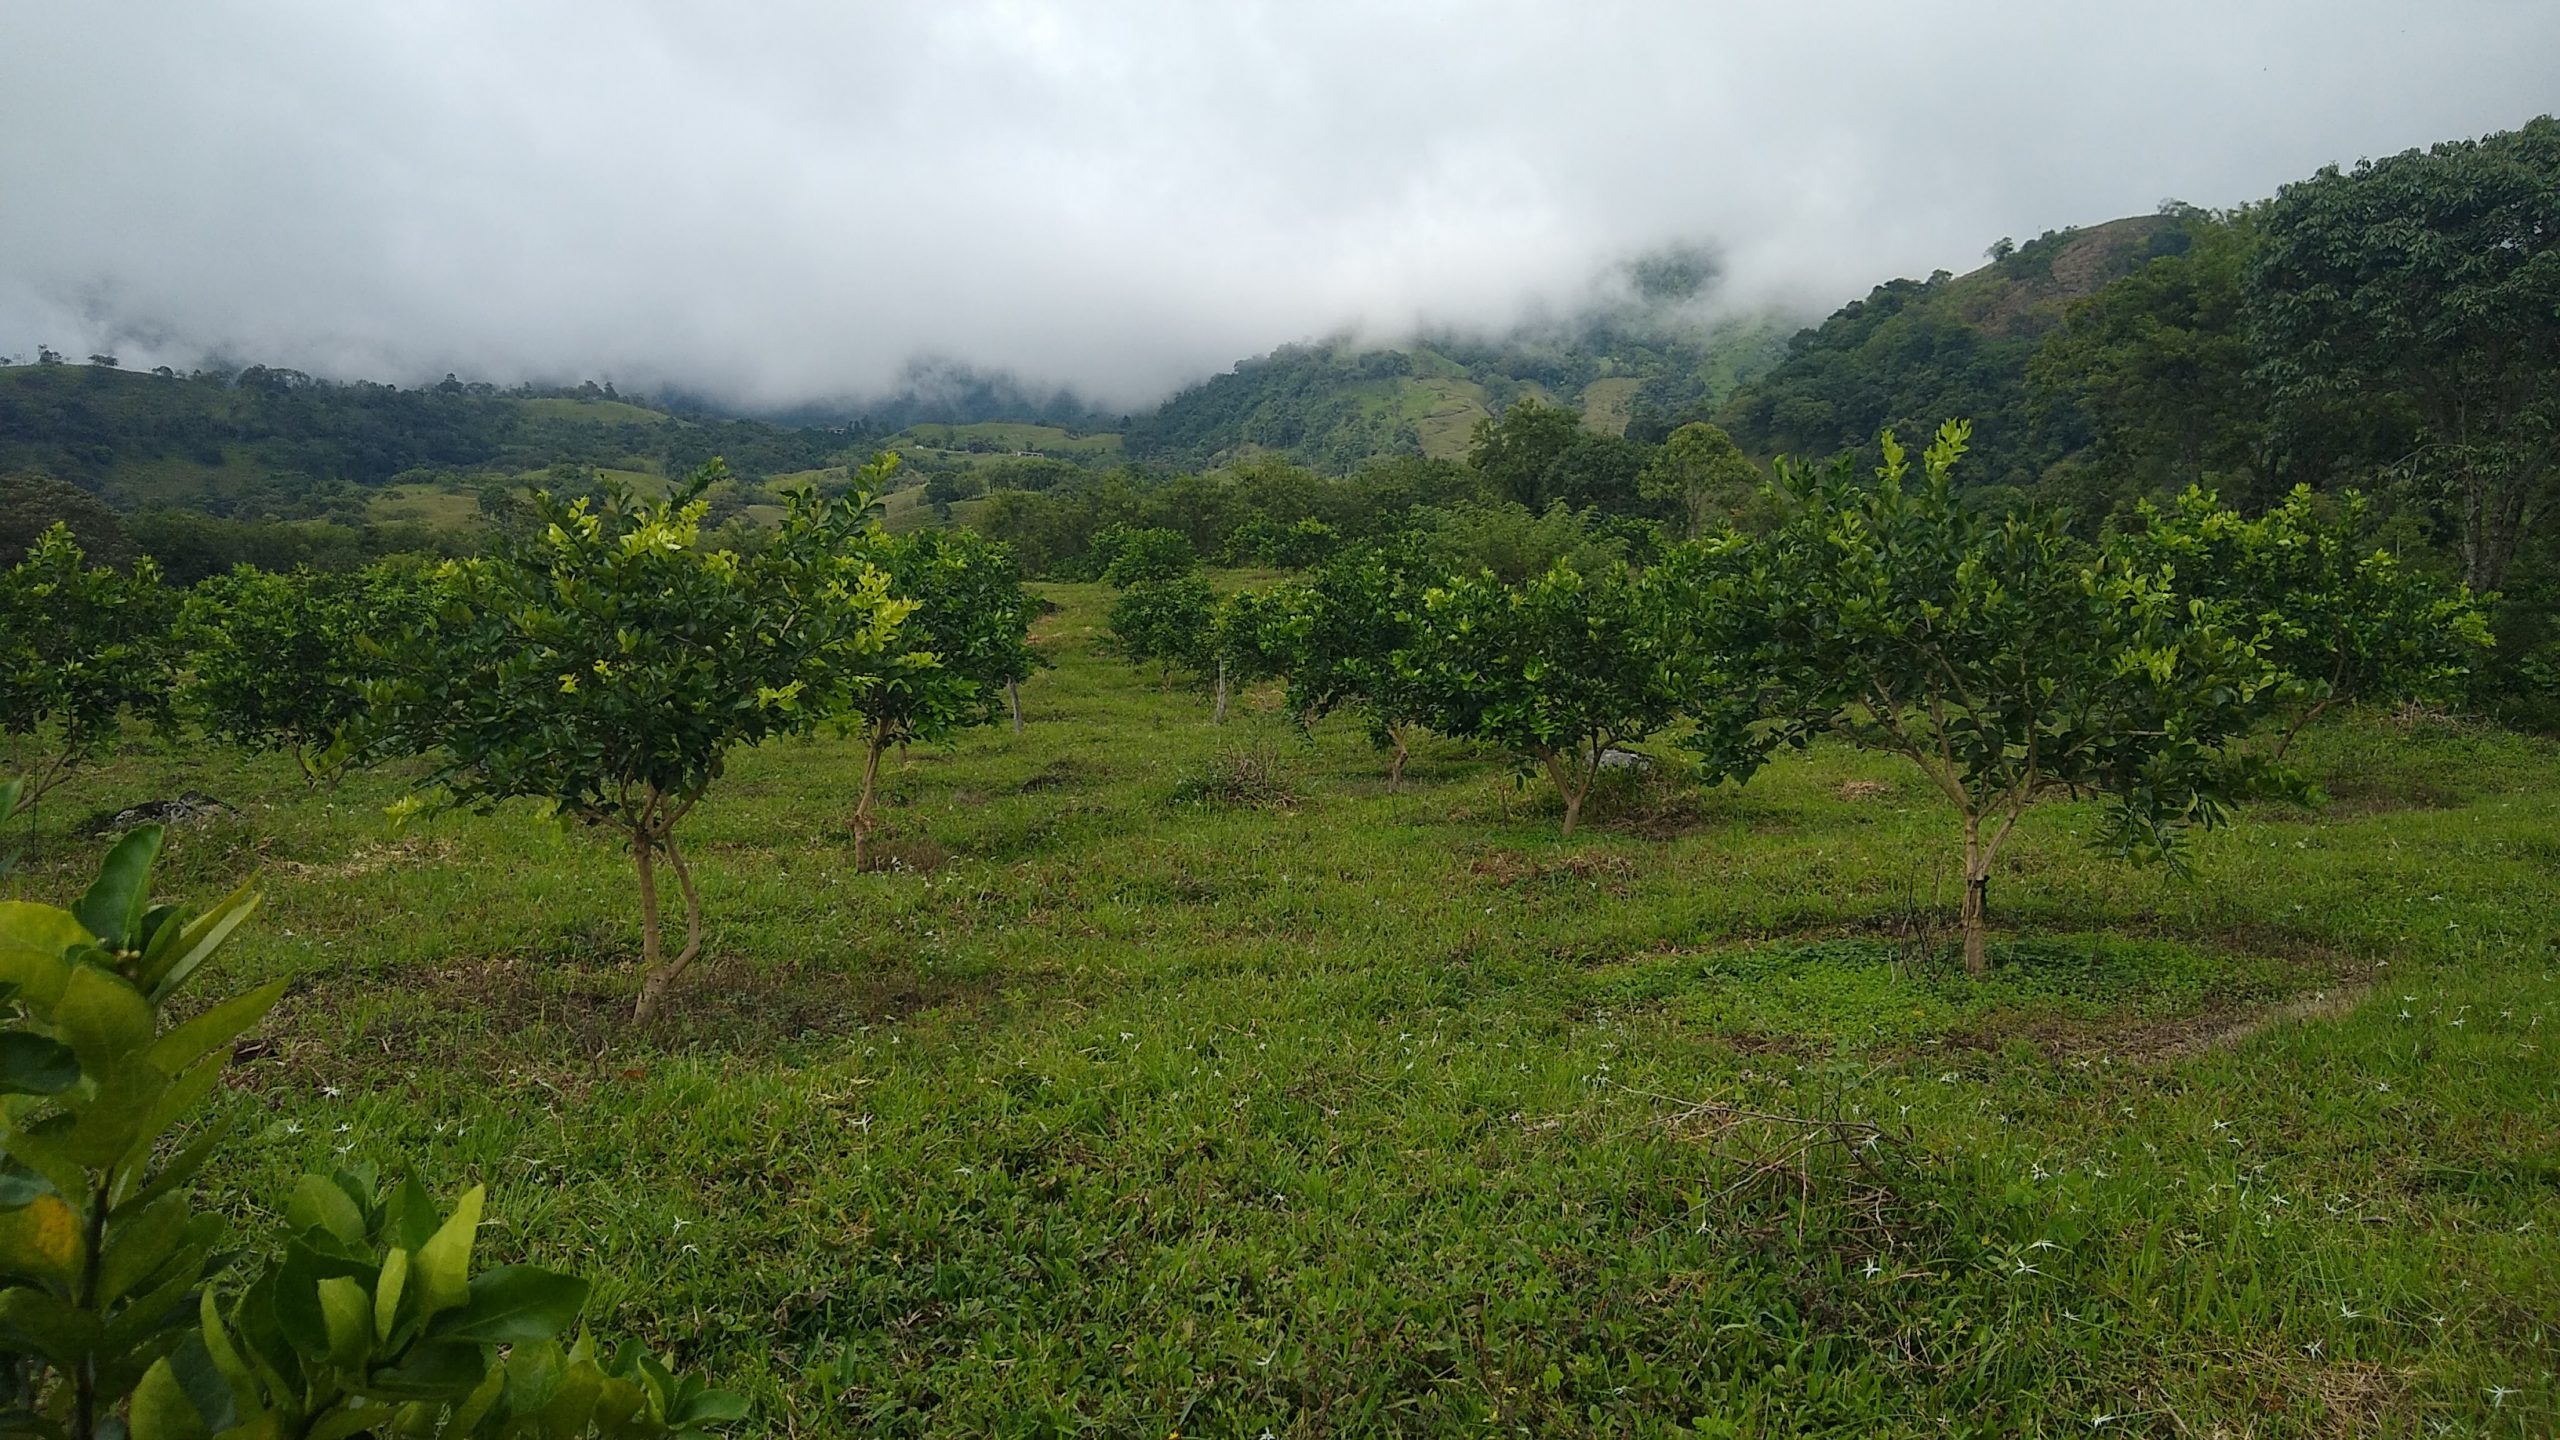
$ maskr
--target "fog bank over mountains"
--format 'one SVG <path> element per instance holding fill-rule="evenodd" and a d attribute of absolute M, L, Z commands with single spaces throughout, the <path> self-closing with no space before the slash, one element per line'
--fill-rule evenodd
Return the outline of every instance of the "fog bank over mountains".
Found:
<path fill-rule="evenodd" d="M 2513 125 L 2553 104 L 2560 7 L 2520 4 L 2170 3 L 2132 12 L 1987 4 L 1770 7 L 1766 14 L 1672 4 L 1513 5 L 824 3 L 217 7 L 146 0 L 121 7 L 15 5 L 0 21 L 0 354 L 116 352 L 128 367 L 229 355 L 342 376 L 600 379 L 768 410 L 897 392 L 918 374 L 993 373 L 1123 412 L 1283 342 L 1343 332 L 1384 340 L 1434 327 L 1498 332 L 1664 280 L 1629 263 L 1688 252 L 1718 272 L 1676 302 L 1690 322 L 1773 308 L 1818 315 L 1888 276 L 1972 267 L 1988 240 L 2147 210 L 2162 197 L 2229 205 L 2325 164 Z"/>

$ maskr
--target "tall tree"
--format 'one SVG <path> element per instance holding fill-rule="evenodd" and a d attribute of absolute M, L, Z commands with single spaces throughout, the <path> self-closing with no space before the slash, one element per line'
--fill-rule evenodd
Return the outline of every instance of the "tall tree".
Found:
<path fill-rule="evenodd" d="M 1479 420 L 1473 431 L 1467 460 L 1493 494 L 1536 510 L 1561 497 L 1551 493 L 1552 473 L 1585 434 L 1579 412 L 1529 397 L 1512 404 L 1498 415 Z"/>
<path fill-rule="evenodd" d="M 2029 363 L 2026 377 L 2039 418 L 2069 406 L 2086 417 L 2091 433 L 2087 459 L 2107 497 L 2161 493 L 2199 482 L 2246 494 L 2251 476 L 2263 468 L 2264 400 L 2250 377 L 2251 356 L 2243 315 L 2245 281 L 2255 242 L 2254 218 L 2245 212 L 2226 218 L 2197 214 L 2184 219 L 2190 247 L 2155 259 L 2075 305 Z"/>
<path fill-rule="evenodd" d="M 1760 487 L 1761 474 L 1725 431 L 1711 424 L 1692 422 L 1673 432 L 1641 472 L 1640 487 L 1645 498 L 1677 503 L 1685 520 L 1685 536 L 1695 540 L 1706 533 L 1710 519 L 1721 511 L 1729 514 L 1742 508 Z"/>
<path fill-rule="evenodd" d="M 90 562 L 128 569 L 138 554 L 123 518 L 102 500 L 79 486 L 35 471 L 0 475 L 0 563 L 14 563 L 32 550 L 40 536 L 57 524 L 66 526 Z"/>
<path fill-rule="evenodd" d="M 2350 172 L 2331 167 L 2281 190 L 2266 210 L 2263 245 L 2250 278 L 2250 324 L 2261 376 L 2280 405 L 2303 406 L 2398 397 L 2412 405 L 2426 430 L 2425 445 L 2412 459 L 2424 472 L 2446 478 L 2455 496 L 2465 578 L 2476 592 L 2499 588 L 2526 530 L 2550 511 L 2555 456 L 2560 456 L 2560 120 L 2544 115 L 2519 129 L 2361 163 Z"/>

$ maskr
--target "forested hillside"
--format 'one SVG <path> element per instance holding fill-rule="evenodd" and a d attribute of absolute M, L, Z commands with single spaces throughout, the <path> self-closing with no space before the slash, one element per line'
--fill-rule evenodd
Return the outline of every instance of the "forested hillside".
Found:
<path fill-rule="evenodd" d="M 1891 280 L 1788 342 L 1784 360 L 1740 389 L 1722 408 L 1722 422 L 1749 448 L 1761 453 L 1825 454 L 1871 444 L 1882 428 L 1922 434 L 1947 415 L 1969 416 L 1975 423 L 1979 483 L 2029 484 L 2049 465 L 2087 441 L 2077 416 L 2037 410 L 2023 381 L 2030 361 L 2073 304 L 2157 258 L 2183 253 L 2194 244 L 2194 225 L 2177 216 L 2133 217 L 2083 229 L 2051 231 L 2021 246 L 1995 245 L 1993 262 L 1966 275 Z"/>
<path fill-rule="evenodd" d="M 1703 330 L 1667 330 L 1607 320 L 1486 339 L 1451 333 L 1427 336 L 1402 347 L 1363 348 L 1347 341 L 1286 346 L 1177 393 L 1155 411 L 1131 421 L 1130 453 L 1175 468 L 1198 468 L 1269 451 L 1330 473 L 1346 473 L 1366 461 L 1397 454 L 1452 458 L 1465 453 L 1475 424 L 1525 396 L 1569 404 L 1603 433 L 1661 437 L 1673 416 L 1704 409 L 1777 358 L 1782 325 L 1761 317 Z"/>
<path fill-rule="evenodd" d="M 365 510 L 365 491 L 420 472 L 518 472 L 565 464 L 678 473 L 718 454 L 748 478 L 820 467 L 877 431 L 794 429 L 705 415 L 686 419 L 623 399 L 604 386 L 548 391 L 447 380 L 415 389 L 361 381 L 340 383 L 266 365 L 190 374 L 126 371 L 99 358 L 88 364 L 46 363 L 0 368 L 0 473 L 36 471 L 71 480 L 126 508 L 161 503 L 253 518 L 345 518 Z"/>

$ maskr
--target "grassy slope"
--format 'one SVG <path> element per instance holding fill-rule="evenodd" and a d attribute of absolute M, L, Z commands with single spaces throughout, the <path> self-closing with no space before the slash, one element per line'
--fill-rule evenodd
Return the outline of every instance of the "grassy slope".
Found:
<path fill-rule="evenodd" d="M 1643 386 L 1643 379 L 1634 377 L 1610 377 L 1592 381 L 1584 387 L 1579 401 L 1586 427 L 1606 434 L 1623 435 L 1630 417 L 1629 409 L 1636 394 Z"/>
<path fill-rule="evenodd" d="M 663 412 L 621 401 L 580 399 L 565 397 L 542 397 L 514 401 L 528 417 L 543 420 L 607 425 L 671 423 L 672 417 Z"/>
<path fill-rule="evenodd" d="M 304 977 L 227 1096 L 248 1137 L 224 1178 L 277 1188 L 297 1167 L 414 1158 L 440 1192 L 491 1184 L 490 1253 L 607 1273 L 600 1311 L 761 1400 L 758 1434 L 1460 1434 L 2131 1434 L 2552 1433 L 2559 1280 L 2559 767 L 2551 747 L 2447 729 L 2342 724 L 2307 741 L 2341 799 L 2324 815 L 2265 809 L 2198 843 L 2193 884 L 2091 856 L 2085 806 L 2035 813 L 1995 889 L 2002 970 L 1978 986 L 1895 940 L 1907 895 L 1949 897 L 1949 820 L 1909 774 L 1868 757 L 1817 749 L 1739 792 L 1630 791 L 1574 842 L 1556 840 L 1550 802 L 1454 744 L 1424 743 L 1402 795 L 1346 724 L 1299 742 L 1262 706 L 1218 731 L 1195 696 L 1161 693 L 1093 652 L 1107 592 L 1063 585 L 1041 638 L 1060 665 L 1024 687 L 1032 726 L 909 753 L 888 776 L 894 871 L 851 872 L 844 831 L 859 757 L 833 740 L 742 755 L 688 829 L 713 917 L 711 959 L 672 1038 L 644 1045 L 622 1032 L 636 932 L 622 856 L 514 813 L 384 830 L 387 776 L 311 797 L 278 764 L 142 749 L 54 811 L 205 787 L 242 812 L 175 837 L 168 889 L 207 898 L 259 866 L 270 901 L 224 978 Z M 1266 768 L 1297 798 L 1272 808 L 1203 802 L 1198 780 Z M 1883 1125 L 1793 1160 L 1806 1129 L 1695 1104 Z M 71 873 L 57 842 L 16 886 L 60 897 Z"/>
<path fill-rule="evenodd" d="M 884 447 L 916 455 L 928 454 L 969 464 L 989 463 L 1013 457 L 1017 452 L 1066 458 L 1102 458 L 1118 456 L 1123 451 L 1124 437 L 1116 432 L 1073 432 L 1059 427 L 1015 422 L 985 422 L 963 425 L 929 423 L 912 426 L 882 443 Z M 997 447 L 992 452 L 963 448 L 974 442 Z"/>

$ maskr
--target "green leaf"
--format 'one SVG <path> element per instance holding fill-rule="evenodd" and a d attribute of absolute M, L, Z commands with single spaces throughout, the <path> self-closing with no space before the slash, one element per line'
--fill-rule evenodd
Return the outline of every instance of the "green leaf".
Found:
<path fill-rule="evenodd" d="M 417 1251 L 412 1268 L 419 1295 L 418 1316 L 428 1320 L 466 1301 L 470 1291 L 469 1268 L 474 1240 L 485 1198 L 485 1186 L 475 1186 L 464 1194 L 443 1226 Z"/>
<path fill-rule="evenodd" d="M 70 912 L 51 906 L 15 900 L 0 900 L 0 982 L 14 986 L 20 1001 L 41 1014 L 51 1011 L 72 971 L 66 952 L 94 945 L 96 939 Z"/>
<path fill-rule="evenodd" d="M 164 1000 L 222 946 L 242 922 L 257 908 L 262 898 L 245 881 L 231 895 L 179 932 L 164 961 L 145 967 L 144 982 L 154 1003 Z"/>
<path fill-rule="evenodd" d="M 133 1287 L 150 1278 L 186 1241 L 193 1216 L 182 1197 L 171 1195 L 146 1206 L 112 1215 L 98 1269 L 97 1298 L 101 1305 L 110 1305 L 124 1297 Z"/>
<path fill-rule="evenodd" d="M 159 1081 L 158 1072 L 147 1063 L 136 1062 L 127 1068 L 131 1074 L 149 1079 L 158 1085 L 157 1093 L 144 1114 L 127 1153 L 120 1158 L 120 1167 L 137 1174 L 159 1142 L 189 1112 L 205 1099 L 219 1079 L 223 1057 L 209 1057 L 173 1080 Z"/>
<path fill-rule="evenodd" d="M 253 1392 L 254 1378 L 248 1365 L 229 1335 L 212 1288 L 208 1286 L 199 1296 L 199 1337 L 212 1364 L 232 1391 L 245 1394 Z"/>
<path fill-rule="evenodd" d="M 210 1440 L 213 1432 L 179 1380 L 170 1360 L 166 1356 L 153 1362 L 131 1395 L 129 1429 L 131 1440 Z"/>
<path fill-rule="evenodd" d="M 198 1016 L 158 1036 L 145 1055 L 162 1073 L 174 1076 L 213 1049 L 230 1043 L 267 1013 L 279 1001 L 289 982 L 280 980 L 217 1005 Z"/>
<path fill-rule="evenodd" d="M 329 1412 L 316 1420 L 302 1436 L 302 1440 L 350 1440 L 390 1433 L 399 1416 L 398 1407 L 379 1403 L 363 1403 Z"/>
<path fill-rule="evenodd" d="M 535 1415 L 548 1406 L 559 1391 L 568 1363 L 557 1341 L 547 1339 L 541 1342 L 512 1346 L 504 1367 L 504 1395 L 508 1413 L 519 1416 Z"/>
<path fill-rule="evenodd" d="M 55 1095 L 77 1083 L 80 1077 L 78 1057 L 70 1048 L 46 1037 L 23 1031 L 0 1033 L 0 1094 Z"/>
<path fill-rule="evenodd" d="M 327 1356 L 334 1365 L 351 1372 L 361 1372 L 372 1349 L 372 1301 L 365 1289 L 354 1277 L 334 1276 L 319 1281 L 316 1290 L 326 1335 Z"/>
<path fill-rule="evenodd" d="M 286 1220 L 290 1229 L 298 1233 L 315 1229 L 350 1245 L 361 1245 L 366 1237 L 365 1217 L 346 1191 L 328 1177 L 306 1173 L 298 1182 L 286 1208 Z"/>
<path fill-rule="evenodd" d="M 466 1303 L 441 1317 L 432 1331 L 438 1338 L 504 1344 L 545 1340 L 559 1334 L 575 1321 L 590 1289 L 583 1278 L 523 1265 L 499 1267 L 471 1278 Z"/>
<path fill-rule="evenodd" d="M 127 1195 L 114 1196 L 116 1208 L 147 1205 L 187 1181 L 212 1155 L 231 1128 L 227 1121 L 217 1121 L 152 1174 L 149 1181 Z M 120 1179 L 139 1179 L 143 1172 L 139 1166 L 127 1168 Z"/>
<path fill-rule="evenodd" d="M 383 1202 L 380 1235 L 383 1243 L 416 1252 L 435 1235 L 441 1220 L 432 1199 L 414 1173 L 409 1173 Z"/>
<path fill-rule="evenodd" d="M 376 1338 L 388 1344 L 393 1333 L 410 1266 L 410 1251 L 394 1247 L 385 1257 L 374 1294 L 374 1321 Z"/>
<path fill-rule="evenodd" d="M 396 1399 L 459 1401 L 473 1394 L 488 1378 L 489 1360 L 487 1349 L 476 1343 L 429 1339 L 411 1346 L 397 1363 L 374 1372 L 362 1387 L 367 1393 Z"/>
<path fill-rule="evenodd" d="M 146 825 L 129 833 L 110 850 L 94 883 L 72 907 L 72 913 L 110 950 L 123 951 L 135 945 L 149 892 L 150 873 L 160 851 L 163 835 L 161 826 Z"/>
<path fill-rule="evenodd" d="M 150 1043 L 156 1019 L 145 996 L 119 976 L 97 965 L 74 965 L 52 1010 L 55 1032 L 78 1054 L 84 1069 L 98 1074 L 111 1070 L 117 1061 L 140 1051 Z"/>
<path fill-rule="evenodd" d="M 69 1368 L 83 1363 L 95 1353 L 102 1339 L 102 1326 L 96 1317 L 45 1291 L 29 1287 L 14 1287 L 0 1292 L 0 1334 L 11 1334 L 60 1367 Z"/>
<path fill-rule="evenodd" d="M 683 1426 L 737 1421 L 745 1418 L 750 1412 L 751 1404 L 747 1397 L 733 1392 L 711 1389 L 704 1389 L 690 1393 L 668 1418 L 672 1424 Z"/>

